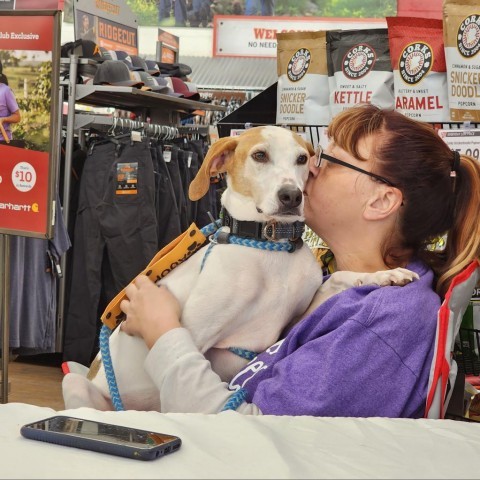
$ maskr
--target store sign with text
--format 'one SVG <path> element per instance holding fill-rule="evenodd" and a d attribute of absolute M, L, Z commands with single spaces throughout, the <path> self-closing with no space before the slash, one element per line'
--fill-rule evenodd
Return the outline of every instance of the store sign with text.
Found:
<path fill-rule="evenodd" d="M 219 16 L 215 15 L 214 20 L 214 35 L 213 56 L 263 57 L 277 57 L 277 45 L 276 36 L 278 32 L 301 31 L 312 31 L 342 29 L 342 30 L 355 29 L 386 28 L 386 21 L 382 19 L 338 18 L 304 17 L 257 17 Z"/>
<path fill-rule="evenodd" d="M 92 0 L 77 0 L 74 4 L 74 20 L 75 40 L 82 39 L 93 41 L 108 50 L 123 51 L 130 55 L 138 55 L 138 38 L 137 23 L 133 16 L 132 12 L 126 3 L 121 1 L 115 0 L 110 1 L 102 0 L 90 1 Z"/>
<path fill-rule="evenodd" d="M 157 52 L 156 59 L 161 62 L 166 63 L 172 64 L 178 62 L 179 50 L 179 37 L 174 35 L 159 28 L 158 30 L 157 43 Z"/>
<path fill-rule="evenodd" d="M 61 13 L 22 12 L 0 12 L 0 47 L 4 79 L 7 83 L 0 84 L 0 101 L 2 105 L 0 116 L 9 118 L 9 122 L 2 122 L 0 133 L 0 233 L 43 238 L 51 237 L 54 223 L 53 210 L 53 189 L 57 158 L 58 124 L 58 50 L 55 40 L 60 36 Z"/>

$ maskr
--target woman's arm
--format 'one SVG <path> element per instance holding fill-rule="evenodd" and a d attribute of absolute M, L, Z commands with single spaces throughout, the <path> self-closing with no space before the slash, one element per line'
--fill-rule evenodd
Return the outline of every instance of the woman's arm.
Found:
<path fill-rule="evenodd" d="M 227 384 L 211 369 L 210 362 L 203 356 L 195 345 L 189 332 L 180 325 L 180 304 L 165 286 L 158 287 L 145 276 L 140 276 L 125 289 L 128 300 L 122 300 L 120 307 L 127 317 L 120 327 L 125 333 L 142 337 L 150 350 L 145 363 L 146 370 L 159 390 L 162 412 L 218 413 L 229 399 L 233 392 L 229 390 Z M 262 414 L 255 405 L 244 403 L 236 410 L 242 413 Z"/>
<path fill-rule="evenodd" d="M 8 116 L 4 117 L 0 117 L 0 123 L 19 123 L 21 119 L 20 110 L 16 110 L 16 111 L 12 113 Z"/>

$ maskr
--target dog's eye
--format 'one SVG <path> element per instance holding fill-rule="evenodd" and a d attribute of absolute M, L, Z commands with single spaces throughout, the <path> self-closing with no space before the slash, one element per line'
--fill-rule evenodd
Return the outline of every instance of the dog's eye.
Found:
<path fill-rule="evenodd" d="M 265 163 L 268 161 L 268 157 L 266 153 L 266 152 L 261 151 L 257 151 L 252 154 L 252 158 L 256 161 L 260 163 Z"/>
<path fill-rule="evenodd" d="M 301 165 L 305 165 L 307 163 L 308 159 L 307 155 L 300 155 L 297 159 L 297 164 Z"/>

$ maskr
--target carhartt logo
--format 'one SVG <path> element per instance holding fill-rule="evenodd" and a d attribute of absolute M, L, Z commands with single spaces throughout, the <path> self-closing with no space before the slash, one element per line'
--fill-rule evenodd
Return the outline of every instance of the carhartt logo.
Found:
<path fill-rule="evenodd" d="M 95 45 L 94 51 L 93 54 L 96 55 L 102 55 L 101 52 L 101 51 L 98 45 Z"/>

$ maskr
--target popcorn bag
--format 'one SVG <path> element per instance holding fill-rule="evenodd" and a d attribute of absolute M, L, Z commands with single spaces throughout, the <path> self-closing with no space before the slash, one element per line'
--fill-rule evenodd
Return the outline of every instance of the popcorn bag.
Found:
<path fill-rule="evenodd" d="M 326 62 L 326 34 L 323 30 L 315 32 L 286 32 L 277 34 L 277 72 L 278 78 L 276 124 L 327 125 L 330 121 L 328 76 Z"/>
<path fill-rule="evenodd" d="M 480 122 L 480 2 L 476 0 L 444 0 L 443 19 L 443 31 L 444 35 L 450 117 L 453 122 L 465 121 Z"/>
<path fill-rule="evenodd" d="M 327 31 L 327 63 L 330 87 L 330 104 L 332 117 L 346 109 L 362 103 L 370 103 L 384 109 L 394 109 L 393 77 L 388 40 L 388 30 L 384 29 L 333 31 Z"/>
<path fill-rule="evenodd" d="M 434 19 L 403 17 L 387 17 L 390 50 L 394 79 L 395 109 L 408 117 L 427 122 L 450 122 L 445 56 L 443 38 L 443 25 L 441 19 Z"/>

